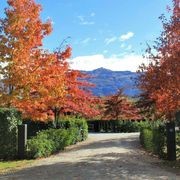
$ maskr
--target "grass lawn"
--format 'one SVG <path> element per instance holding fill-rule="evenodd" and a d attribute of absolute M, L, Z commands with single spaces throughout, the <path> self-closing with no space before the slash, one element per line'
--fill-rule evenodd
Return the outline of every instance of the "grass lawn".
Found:
<path fill-rule="evenodd" d="M 14 161 L 0 161 L 0 174 L 5 173 L 16 170 L 21 169 L 25 167 L 29 164 L 33 162 L 33 160 L 18 160 Z"/>

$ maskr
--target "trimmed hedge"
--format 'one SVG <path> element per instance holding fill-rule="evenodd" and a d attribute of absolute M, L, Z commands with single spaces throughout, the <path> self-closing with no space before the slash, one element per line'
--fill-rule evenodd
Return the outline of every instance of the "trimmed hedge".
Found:
<path fill-rule="evenodd" d="M 179 159 L 180 161 L 180 131 L 177 131 L 176 134 L 176 151 L 177 159 Z"/>
<path fill-rule="evenodd" d="M 79 129 L 81 133 L 79 135 L 79 139 L 84 140 L 87 138 L 88 134 L 88 129 L 87 122 L 86 120 L 82 118 L 70 117 L 66 117 L 62 120 L 60 120 L 57 122 L 57 126 L 56 129 L 66 129 L 73 128 L 75 127 Z M 37 135 L 37 133 L 42 132 L 40 131 L 46 130 L 52 128 L 54 128 L 52 121 L 46 122 L 35 121 L 29 120 L 23 120 L 23 124 L 27 124 L 27 135 L 28 139 L 29 139 Z"/>
<path fill-rule="evenodd" d="M 91 121 L 87 121 L 89 129 L 89 131 L 94 132 L 113 132 L 117 133 L 126 132 L 139 132 L 141 127 L 144 123 L 142 120 L 141 122 L 135 121 L 131 121 L 125 120 L 127 121 L 119 120 L 95 120 Z"/>
<path fill-rule="evenodd" d="M 17 155 L 17 140 L 18 130 L 17 125 L 22 123 L 20 114 L 16 109 L 2 108 L 0 110 L 0 159 L 11 159 L 16 157 Z"/>
<path fill-rule="evenodd" d="M 82 119 L 76 119 L 76 121 L 73 117 L 73 119 L 69 119 L 64 121 L 59 122 L 59 129 L 52 129 L 44 130 L 40 132 L 35 136 L 27 141 L 27 157 L 30 158 L 35 158 L 46 157 L 54 153 L 64 149 L 66 146 L 74 144 L 78 142 L 86 139 L 88 134 L 88 129 L 86 121 Z"/>
<path fill-rule="evenodd" d="M 85 119 L 81 118 L 69 117 L 67 117 L 63 120 L 58 121 L 58 123 L 57 128 L 66 129 L 72 128 L 76 128 L 78 129 L 77 140 L 78 141 L 82 141 L 86 139 L 87 139 L 88 135 L 88 128 L 87 121 Z"/>
<path fill-rule="evenodd" d="M 32 138 L 32 137 L 37 135 L 37 133 L 43 130 L 46 130 L 50 128 L 54 128 L 53 127 L 52 121 L 46 122 L 37 121 L 33 121 L 29 119 L 24 119 L 23 122 L 23 124 L 27 124 L 27 137 L 28 139 Z"/>
<path fill-rule="evenodd" d="M 166 139 L 166 132 L 165 125 L 161 123 L 157 122 L 158 123 L 147 123 L 143 126 L 141 127 L 140 134 L 140 142 L 143 147 L 147 150 L 155 154 L 156 154 L 160 157 L 165 157 L 165 153 Z"/>

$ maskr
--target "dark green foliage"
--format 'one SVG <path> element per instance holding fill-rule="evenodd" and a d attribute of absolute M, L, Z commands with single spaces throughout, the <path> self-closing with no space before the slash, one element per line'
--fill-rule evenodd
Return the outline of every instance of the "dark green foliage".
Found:
<path fill-rule="evenodd" d="M 175 119 L 176 126 L 178 126 L 180 130 L 180 112 L 179 110 L 176 114 L 176 121 Z"/>
<path fill-rule="evenodd" d="M 0 159 L 11 159 L 17 156 L 17 136 L 18 130 L 17 125 L 20 124 L 21 124 L 21 118 L 20 113 L 16 110 L 15 109 L 1 108 L 0 111 Z"/>
<path fill-rule="evenodd" d="M 58 123 L 57 128 L 67 129 L 70 128 L 77 128 L 78 130 L 77 135 L 77 139 L 78 141 L 82 141 L 86 139 L 87 139 L 88 135 L 88 127 L 87 122 L 86 120 L 82 118 L 68 117 L 63 120 L 59 120 Z"/>
<path fill-rule="evenodd" d="M 176 134 L 176 150 L 177 160 L 180 160 L 180 131 L 177 131 Z"/>
<path fill-rule="evenodd" d="M 86 139 L 87 137 L 88 130 L 86 121 L 81 119 L 70 119 L 59 122 L 59 129 L 52 129 L 44 130 L 40 132 L 34 137 L 27 142 L 27 157 L 30 158 L 35 158 L 46 157 L 54 153 L 64 149 L 66 146 L 77 143 L 78 142 Z"/>
<path fill-rule="evenodd" d="M 131 121 L 115 120 L 109 120 L 111 121 L 105 120 L 96 120 L 94 121 L 88 121 L 88 123 L 89 131 L 96 132 L 114 132 L 119 133 L 124 132 L 139 132 L 141 127 L 142 126 L 147 122 L 140 121 L 142 122 L 135 121 Z"/>
<path fill-rule="evenodd" d="M 164 157 L 165 155 L 166 136 L 165 131 L 165 125 L 161 124 L 163 123 L 155 122 L 157 123 L 148 123 L 141 127 L 140 134 L 140 142 L 143 147 L 147 150 L 154 153 L 155 154 L 159 155 L 159 157 Z"/>
<path fill-rule="evenodd" d="M 29 158 L 33 158 L 46 157 L 53 153 L 57 152 L 59 150 L 65 149 L 63 148 L 68 145 L 69 145 L 68 141 L 71 137 L 70 133 L 69 136 L 70 137 L 68 140 L 68 134 L 67 130 L 57 129 L 48 129 L 50 130 L 45 130 L 40 132 L 37 136 L 32 138 L 33 139 L 28 140 L 27 145 L 27 157 Z"/>
<path fill-rule="evenodd" d="M 27 152 L 27 157 L 30 158 L 35 158 L 46 157 L 54 153 L 64 149 L 67 146 L 73 144 L 78 141 L 77 140 L 76 137 L 77 133 L 77 129 L 73 128 L 75 129 L 52 129 L 41 131 L 37 136 L 32 138 L 33 139 L 28 140 L 27 147 L 28 147 Z"/>
<path fill-rule="evenodd" d="M 78 138 L 79 136 L 79 140 L 85 140 L 87 138 L 88 134 L 88 130 L 87 121 L 85 119 L 81 118 L 69 117 L 67 117 L 63 120 L 59 120 L 57 124 L 57 129 L 64 129 L 73 128 L 75 127 L 79 129 L 78 134 L 79 132 Z M 23 123 L 26 124 L 27 124 L 27 133 L 28 139 L 34 137 L 32 136 L 36 136 L 40 131 L 50 129 L 48 128 L 53 128 L 53 124 L 50 120 L 50 122 L 42 122 L 27 120 L 23 120 Z"/>
<path fill-rule="evenodd" d="M 49 122 L 33 121 L 28 119 L 24 119 L 26 120 L 23 120 L 23 124 L 27 124 L 27 137 L 28 139 L 32 137 L 37 135 L 37 133 L 43 130 L 46 130 L 53 127 L 53 125 L 51 121 Z"/>
<path fill-rule="evenodd" d="M 140 129 L 140 123 L 138 122 L 124 121 L 118 121 L 117 126 L 117 131 L 120 132 L 138 132 Z"/>

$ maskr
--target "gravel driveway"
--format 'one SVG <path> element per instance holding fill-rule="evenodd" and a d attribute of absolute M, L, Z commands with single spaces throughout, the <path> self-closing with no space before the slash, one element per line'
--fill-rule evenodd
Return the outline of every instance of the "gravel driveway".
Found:
<path fill-rule="evenodd" d="M 180 174 L 178 175 L 168 170 L 163 167 L 161 161 L 154 157 L 150 156 L 141 149 L 139 143 L 139 133 L 122 133 L 106 134 L 89 134 L 89 137 L 87 141 L 72 146 L 67 148 L 67 150 L 51 157 L 35 161 L 32 165 L 20 171 L 0 176 L 0 179 L 5 180 L 46 180 L 44 179 L 53 180 L 118 180 L 129 179 L 140 180 L 138 179 L 146 180 L 146 179 L 150 180 L 154 179 L 161 180 L 159 179 L 169 180 L 180 179 Z"/>

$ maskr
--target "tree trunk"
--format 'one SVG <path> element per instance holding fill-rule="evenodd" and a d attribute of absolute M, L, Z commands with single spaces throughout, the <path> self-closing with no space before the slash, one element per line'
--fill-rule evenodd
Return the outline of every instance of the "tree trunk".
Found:
<path fill-rule="evenodd" d="M 57 128 L 58 121 L 59 117 L 60 111 L 56 106 L 53 111 L 54 113 L 54 123 L 53 121 L 54 128 Z"/>

